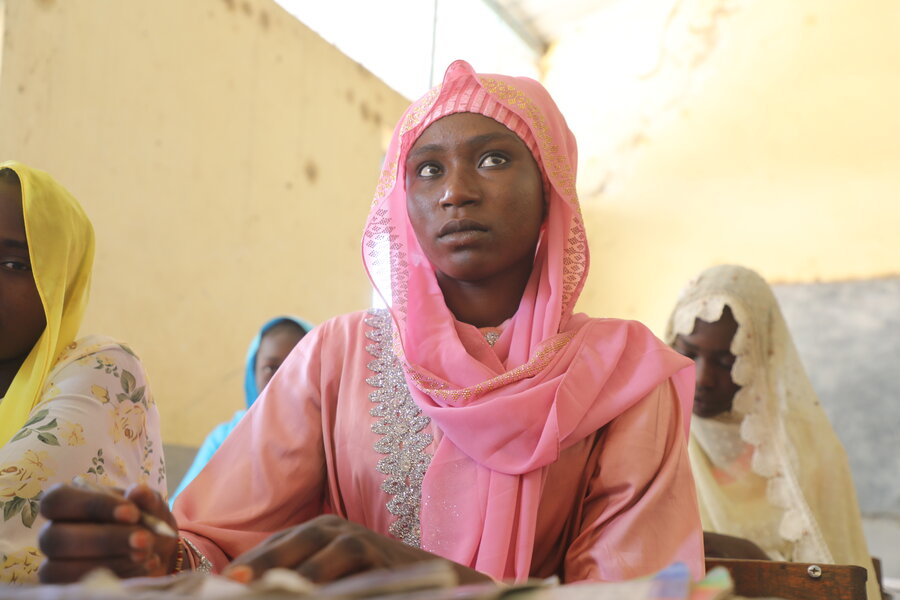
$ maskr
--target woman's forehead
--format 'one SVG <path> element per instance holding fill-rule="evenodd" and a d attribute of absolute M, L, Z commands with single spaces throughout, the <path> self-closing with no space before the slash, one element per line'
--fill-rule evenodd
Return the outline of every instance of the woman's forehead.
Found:
<path fill-rule="evenodd" d="M 0 180 L 0 237 L 5 239 L 25 242 L 25 231 L 24 215 L 20 189 L 18 185 L 14 183 Z"/>
<path fill-rule="evenodd" d="M 410 150 L 410 155 L 424 147 L 441 141 L 445 145 L 462 143 L 475 136 L 490 135 L 507 137 L 525 145 L 521 138 L 503 124 L 487 116 L 478 113 L 462 112 L 441 117 L 430 124 L 418 135 Z"/>
<path fill-rule="evenodd" d="M 712 323 L 696 317 L 694 321 L 694 327 L 690 334 L 682 337 L 694 345 L 708 351 L 728 351 L 738 327 L 730 308 L 726 306 L 720 318 Z"/>

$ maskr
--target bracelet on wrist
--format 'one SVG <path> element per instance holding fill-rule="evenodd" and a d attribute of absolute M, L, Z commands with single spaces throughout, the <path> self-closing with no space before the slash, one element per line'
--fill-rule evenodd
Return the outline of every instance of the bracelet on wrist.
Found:
<path fill-rule="evenodd" d="M 183 540 L 179 537 L 177 544 L 177 553 L 175 561 L 174 568 L 172 574 L 180 573 L 183 569 L 185 554 L 185 550 Z"/>

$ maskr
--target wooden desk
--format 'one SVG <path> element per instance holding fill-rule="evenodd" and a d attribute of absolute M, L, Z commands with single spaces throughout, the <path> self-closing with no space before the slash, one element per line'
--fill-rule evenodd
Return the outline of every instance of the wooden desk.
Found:
<path fill-rule="evenodd" d="M 867 572 L 862 566 L 780 562 L 756 560 L 706 558 L 707 571 L 718 565 L 724 567 L 729 571 L 734 582 L 734 594 L 748 598 L 767 597 L 776 597 L 788 600 L 867 600 L 866 593 Z"/>

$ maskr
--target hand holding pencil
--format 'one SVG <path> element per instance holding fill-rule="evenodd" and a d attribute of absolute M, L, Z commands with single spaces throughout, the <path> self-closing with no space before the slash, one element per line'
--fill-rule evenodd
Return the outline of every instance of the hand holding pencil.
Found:
<path fill-rule="evenodd" d="M 142 510 L 139 518 L 142 525 L 143 525 L 158 535 L 166 536 L 178 539 L 178 533 L 169 525 L 161 519 L 147 512 Z M 125 497 L 114 488 L 97 484 L 90 481 L 80 476 L 73 477 L 73 484 L 78 487 L 100 493 L 120 498 Z"/>
<path fill-rule="evenodd" d="M 39 534 L 39 547 L 47 558 L 38 571 L 42 583 L 59 583 L 76 581 L 93 568 L 105 567 L 120 577 L 151 576 L 165 575 L 173 572 L 177 557 L 178 543 L 177 524 L 163 497 L 145 484 L 134 486 L 125 491 L 98 485 L 83 478 L 75 478 L 71 484 L 61 484 L 48 489 L 41 500 L 40 514 L 49 521 Z"/>

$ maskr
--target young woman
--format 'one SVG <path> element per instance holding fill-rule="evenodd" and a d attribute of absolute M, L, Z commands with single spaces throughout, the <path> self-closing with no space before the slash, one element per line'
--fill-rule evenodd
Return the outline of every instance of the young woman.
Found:
<path fill-rule="evenodd" d="M 589 268 L 587 244 L 575 190 L 576 142 L 546 91 L 532 79 L 477 74 L 463 61 L 449 67 L 443 83 L 409 108 L 396 127 L 363 238 L 363 256 L 371 279 L 391 309 L 342 315 L 319 326 L 303 339 L 223 446 L 175 504 L 174 517 L 156 497 L 140 488 L 119 502 L 64 487 L 46 497 L 41 509 L 53 520 L 42 547 L 53 557 L 41 572 L 45 581 L 71 580 L 92 565 L 111 565 L 120 573 L 166 574 L 180 567 L 216 570 L 244 582 L 275 566 L 287 566 L 320 583 L 368 570 L 441 557 L 451 563 L 462 581 L 558 576 L 564 581 L 626 579 L 648 574 L 676 561 L 685 561 L 697 576 L 703 572 L 701 530 L 686 447 L 693 374 L 690 362 L 668 348 L 639 324 L 572 313 Z M 141 506 L 180 527 L 183 542 L 174 544 L 113 516 L 120 506 Z M 91 540 L 77 557 L 55 548 L 80 536 Z M 116 561 L 134 550 L 134 561 Z"/>
<path fill-rule="evenodd" d="M 297 343 L 312 329 L 312 325 L 298 318 L 283 315 L 270 320 L 263 325 L 250 344 L 245 362 L 244 392 L 247 409 L 238 410 L 229 421 L 220 424 L 211 431 L 202 444 L 175 492 L 169 500 L 170 507 L 175 499 L 200 472 L 252 405 Z"/>
<path fill-rule="evenodd" d="M 94 335 L 76 339 L 87 301 L 94 250 L 93 228 L 76 200 L 46 173 L 15 162 L 0 163 L 0 510 L 0 582 L 37 582 L 37 568 L 43 559 L 36 540 L 44 519 L 38 515 L 38 503 L 47 487 L 80 476 L 101 485 L 124 487 L 139 481 L 164 494 L 166 483 L 157 411 L 141 364 L 130 348 L 108 338 Z"/>
<path fill-rule="evenodd" d="M 881 598 L 863 533 L 860 514 L 846 454 L 809 382 L 775 298 L 767 283 L 754 271 L 738 266 L 723 265 L 708 269 L 691 281 L 682 293 L 668 324 L 667 337 L 677 351 L 696 361 L 697 373 L 689 453 L 697 485 L 704 528 L 710 532 L 747 539 L 759 546 L 774 560 L 862 565 L 869 570 L 869 598 Z"/>

